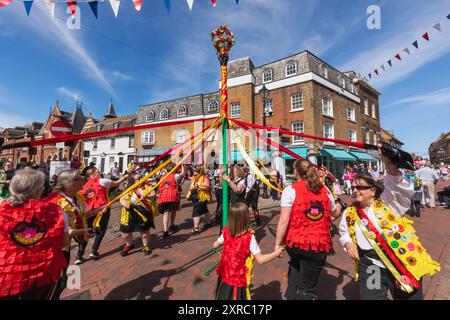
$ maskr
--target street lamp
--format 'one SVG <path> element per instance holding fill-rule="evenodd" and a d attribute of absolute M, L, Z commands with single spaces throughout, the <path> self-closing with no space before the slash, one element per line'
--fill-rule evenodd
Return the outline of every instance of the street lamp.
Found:
<path fill-rule="evenodd" d="M 263 103 L 262 106 L 262 112 L 263 122 L 263 126 L 266 126 L 266 100 L 269 94 L 270 90 L 263 84 L 262 88 L 259 90 L 259 94 L 261 95 Z M 265 183 L 263 186 L 263 198 L 269 198 L 267 185 Z M 266 149 L 266 156 L 268 159 L 270 145 L 267 142 Z"/>

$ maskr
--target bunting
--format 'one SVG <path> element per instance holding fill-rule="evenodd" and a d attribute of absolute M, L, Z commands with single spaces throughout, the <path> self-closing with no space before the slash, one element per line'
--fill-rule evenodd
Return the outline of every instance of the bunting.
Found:
<path fill-rule="evenodd" d="M 164 0 L 165 6 L 168 12 L 170 12 L 171 6 L 171 0 Z"/>
<path fill-rule="evenodd" d="M 446 18 L 450 19 L 450 14 L 446 16 L 448 17 Z"/>
<path fill-rule="evenodd" d="M 409 48 L 405 48 L 403 51 L 407 53 L 409 55 L 410 55 L 410 51 Z"/>
<path fill-rule="evenodd" d="M 0 0 L 0 7 L 4 7 L 8 5 L 13 1 L 11 0 Z"/>
<path fill-rule="evenodd" d="M 440 33 L 442 31 L 441 26 L 440 22 L 439 24 L 438 22 L 433 28 L 439 31 Z"/>
<path fill-rule="evenodd" d="M 384 71 L 385 71 L 385 67 L 386 66 L 382 65 L 379 67 Z"/>
<path fill-rule="evenodd" d="M 216 4 L 216 0 L 211 0 L 213 7 L 215 7 L 217 3 Z"/>
<path fill-rule="evenodd" d="M 392 66 L 392 60 L 388 60 L 387 62 L 390 66 L 391 68 Z"/>
<path fill-rule="evenodd" d="M 117 19 L 120 4 L 120 0 L 109 0 L 111 6 L 113 10 L 115 16 Z"/>
<path fill-rule="evenodd" d="M 194 0 L 187 0 L 187 1 L 190 11 L 192 11 L 193 5 Z"/>
<path fill-rule="evenodd" d="M 398 54 L 394 57 L 400 61 L 402 60 L 400 54 Z"/>
<path fill-rule="evenodd" d="M 418 42 L 417 40 L 413 42 L 412 45 L 418 49 L 419 49 Z"/>
<path fill-rule="evenodd" d="M 429 35 L 427 31 L 426 33 L 421 36 L 427 41 L 430 41 Z"/>
<path fill-rule="evenodd" d="M 142 5 L 142 1 L 144 0 L 133 0 L 134 8 L 135 6 L 136 11 L 140 12 Z"/>
<path fill-rule="evenodd" d="M 71 12 L 72 16 L 75 16 L 77 7 L 77 2 L 75 1 L 67 1 L 67 5 Z"/>
<path fill-rule="evenodd" d="M 92 11 L 96 18 L 97 20 L 98 18 L 98 1 L 89 1 L 89 5 Z"/>
<path fill-rule="evenodd" d="M 374 70 L 374 71 L 376 75 L 379 75 L 379 73 L 377 69 Z"/>
<path fill-rule="evenodd" d="M 372 76 L 370 72 L 368 75 L 371 80 Z"/>
<path fill-rule="evenodd" d="M 33 1 L 26 0 L 25 2 L 24 0 L 24 4 L 27 15 L 28 17 L 30 14 L 30 13 L 33 3 Z"/>
<path fill-rule="evenodd" d="M 50 1 L 45 1 L 46 6 L 52 19 L 54 19 L 55 15 L 55 9 L 56 5 L 54 0 L 48 0 Z"/>

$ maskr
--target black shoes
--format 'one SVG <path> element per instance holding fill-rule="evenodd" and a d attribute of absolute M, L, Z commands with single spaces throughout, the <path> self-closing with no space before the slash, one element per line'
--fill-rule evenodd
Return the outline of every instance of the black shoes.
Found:
<path fill-rule="evenodd" d="M 89 255 L 89 257 L 94 259 L 95 260 L 101 259 L 100 258 L 100 256 L 98 252 L 94 251 Z"/>
<path fill-rule="evenodd" d="M 200 228 L 196 227 L 198 228 L 193 228 L 191 232 L 193 235 L 200 234 L 201 231 Z"/>
<path fill-rule="evenodd" d="M 164 233 L 163 231 L 163 239 L 165 239 L 169 237 L 169 232 L 165 231 Z"/>
<path fill-rule="evenodd" d="M 127 256 L 130 251 L 135 248 L 134 245 L 128 246 L 129 245 L 124 245 L 120 253 L 122 257 L 123 257 Z"/>
<path fill-rule="evenodd" d="M 179 229 L 177 225 L 173 225 L 169 227 L 169 232 L 177 232 Z"/>

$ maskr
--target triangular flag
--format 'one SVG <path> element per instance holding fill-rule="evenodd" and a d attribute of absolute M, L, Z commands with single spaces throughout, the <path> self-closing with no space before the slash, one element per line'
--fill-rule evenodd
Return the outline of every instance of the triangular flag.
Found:
<path fill-rule="evenodd" d="M 98 1 L 90 1 L 88 2 L 91 9 L 97 19 L 98 19 Z"/>
<path fill-rule="evenodd" d="M 67 5 L 71 11 L 72 16 L 75 16 L 76 13 L 77 3 L 76 1 L 67 1 Z"/>
<path fill-rule="evenodd" d="M 392 60 L 388 60 L 387 62 L 392 68 Z"/>
<path fill-rule="evenodd" d="M 52 18 L 53 20 L 55 16 L 55 4 L 54 0 L 48 0 L 50 1 L 45 1 L 45 3 Z"/>
<path fill-rule="evenodd" d="M 194 0 L 187 0 L 188 5 L 190 10 L 192 10 Z"/>
<path fill-rule="evenodd" d="M 0 7 L 5 7 L 9 5 L 12 1 L 13 0 L 0 0 Z"/>
<path fill-rule="evenodd" d="M 120 3 L 120 1 L 118 0 L 109 0 L 111 6 L 113 10 L 115 16 L 117 19 Z"/>
<path fill-rule="evenodd" d="M 374 71 L 377 76 L 379 73 L 377 69 L 374 70 Z"/>
<path fill-rule="evenodd" d="M 216 0 L 211 0 L 213 7 L 215 7 L 217 3 L 216 4 Z"/>
<path fill-rule="evenodd" d="M 394 57 L 397 58 L 400 62 L 402 60 L 400 54 L 398 54 Z"/>
<path fill-rule="evenodd" d="M 446 17 L 449 19 L 450 19 L 450 14 Z"/>
<path fill-rule="evenodd" d="M 410 55 L 410 51 L 409 48 L 405 48 L 403 51 L 407 53 L 409 55 Z"/>
<path fill-rule="evenodd" d="M 135 7 L 136 11 L 138 11 L 138 13 L 141 9 L 142 4 L 142 0 L 133 0 L 133 3 Z"/>
<path fill-rule="evenodd" d="M 25 2 L 24 0 L 24 5 L 28 16 L 29 16 L 33 2 L 34 1 L 30 1 L 26 0 Z"/>
<path fill-rule="evenodd" d="M 368 75 L 371 80 L 372 76 L 370 72 Z"/>
<path fill-rule="evenodd" d="M 171 6 L 171 0 L 164 0 L 165 5 L 168 12 L 170 12 Z"/>
<path fill-rule="evenodd" d="M 381 65 L 380 67 L 384 72 L 385 70 L 385 69 L 384 65 Z"/>
<path fill-rule="evenodd" d="M 419 49 L 418 43 L 417 39 L 416 41 L 411 44 L 418 49 Z"/>
<path fill-rule="evenodd" d="M 422 36 L 425 40 L 430 41 L 428 32 L 427 32 Z"/>
<path fill-rule="evenodd" d="M 239 5 L 239 0 L 236 0 L 236 4 Z"/>
<path fill-rule="evenodd" d="M 438 23 L 434 26 L 434 29 L 439 30 L 437 31 L 441 32 L 441 25 L 442 24 Z"/>

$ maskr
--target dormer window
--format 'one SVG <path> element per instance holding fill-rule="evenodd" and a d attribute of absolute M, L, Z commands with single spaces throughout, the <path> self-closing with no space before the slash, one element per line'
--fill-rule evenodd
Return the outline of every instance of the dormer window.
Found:
<path fill-rule="evenodd" d="M 160 113 L 160 120 L 167 120 L 169 117 L 169 111 L 166 107 L 166 109 L 163 109 Z"/>
<path fill-rule="evenodd" d="M 152 111 L 150 111 L 146 116 L 146 122 L 153 122 L 155 119 L 155 113 Z"/>
<path fill-rule="evenodd" d="M 344 77 L 340 76 L 339 79 L 339 86 L 343 88 L 344 90 L 346 87 L 346 81 Z"/>
<path fill-rule="evenodd" d="M 100 124 L 96 126 L 96 131 L 101 131 L 103 127 L 104 126 Z"/>
<path fill-rule="evenodd" d="M 113 124 L 113 129 L 118 129 L 119 127 L 119 122 L 117 122 Z"/>
<path fill-rule="evenodd" d="M 187 116 L 187 107 L 184 105 L 183 105 L 179 107 L 177 111 L 177 117 L 183 117 Z"/>
<path fill-rule="evenodd" d="M 328 78 L 328 70 L 326 66 L 327 65 L 321 64 L 320 65 L 320 72 L 321 76 L 325 77 L 323 78 Z"/>
<path fill-rule="evenodd" d="M 297 74 L 297 65 L 295 61 L 291 61 L 287 63 L 286 68 L 286 76 L 292 76 Z"/>
<path fill-rule="evenodd" d="M 268 69 L 263 72 L 263 83 L 271 82 L 273 79 L 273 73 L 271 69 Z"/>
<path fill-rule="evenodd" d="M 219 104 L 218 101 L 215 100 L 211 102 L 208 106 L 208 112 L 218 112 L 219 108 Z"/>

